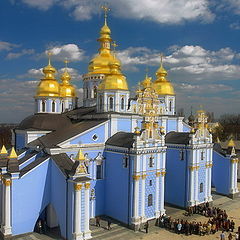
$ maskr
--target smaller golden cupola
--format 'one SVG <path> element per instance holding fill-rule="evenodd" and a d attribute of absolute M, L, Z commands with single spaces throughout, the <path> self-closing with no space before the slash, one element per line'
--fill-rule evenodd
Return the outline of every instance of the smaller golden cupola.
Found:
<path fill-rule="evenodd" d="M 76 90 L 74 86 L 70 83 L 71 77 L 71 76 L 67 69 L 67 65 L 68 61 L 67 60 L 63 61 L 65 62 L 65 70 L 63 74 L 61 76 L 62 83 L 60 83 L 60 97 L 66 98 L 67 97 L 72 97 L 70 98 L 76 97 Z"/>
<path fill-rule="evenodd" d="M 151 82 L 152 78 L 147 76 L 149 75 L 147 73 L 145 77 L 145 78 L 141 83 L 141 84 L 144 89 L 147 88 L 151 87 L 152 85 L 152 80 Z"/>
<path fill-rule="evenodd" d="M 8 154 L 8 153 L 6 149 L 5 145 L 3 145 L 0 152 L 0 155 L 4 155 Z"/>
<path fill-rule="evenodd" d="M 44 78 L 42 79 L 41 80 L 37 87 L 36 96 L 37 97 L 59 97 L 59 84 L 55 77 L 56 72 L 57 72 L 55 68 L 51 65 L 51 61 L 50 56 L 52 55 L 49 51 L 48 55 L 49 57 L 49 61 L 47 66 L 43 68 Z"/>
<path fill-rule="evenodd" d="M 158 95 L 175 95 L 174 89 L 172 85 L 168 80 L 166 77 L 168 73 L 167 72 L 164 68 L 163 65 L 163 58 L 161 55 L 161 63 L 159 68 L 156 73 L 156 78 L 157 78 L 154 83 L 154 88 L 156 91 Z"/>
<path fill-rule="evenodd" d="M 122 73 L 120 69 L 120 67 L 117 63 L 113 61 L 110 65 L 111 70 L 110 74 L 106 76 L 106 78 L 102 80 L 98 87 L 99 90 L 128 90 L 128 85 L 126 79 L 126 78 Z"/>

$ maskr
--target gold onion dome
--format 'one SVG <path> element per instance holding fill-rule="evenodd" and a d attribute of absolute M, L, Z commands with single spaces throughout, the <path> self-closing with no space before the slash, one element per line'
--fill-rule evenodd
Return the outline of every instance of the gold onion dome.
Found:
<path fill-rule="evenodd" d="M 75 88 L 71 83 L 70 85 L 71 76 L 69 72 L 67 70 L 67 65 L 63 74 L 61 76 L 62 83 L 60 83 L 60 97 L 76 97 L 76 92 Z M 65 63 L 67 63 L 66 61 Z"/>
<path fill-rule="evenodd" d="M 101 90 L 128 90 L 128 85 L 126 79 L 126 77 L 121 73 L 119 65 L 114 62 L 110 64 L 111 69 L 111 73 L 110 74 L 106 76 L 106 78 L 102 80 L 102 81 L 99 85 L 98 89 Z"/>
<path fill-rule="evenodd" d="M 111 31 L 107 24 L 107 14 L 108 8 L 102 8 L 105 12 L 105 21 L 103 26 L 100 31 L 100 36 L 98 40 L 99 43 L 100 41 L 100 47 L 99 52 L 96 56 L 92 58 L 89 64 L 88 70 L 89 74 L 110 74 L 111 70 L 110 63 L 115 62 L 120 65 L 120 61 L 112 54 L 110 46 L 112 41 L 111 36 Z"/>
<path fill-rule="evenodd" d="M 37 89 L 36 96 L 47 97 L 59 97 L 59 84 L 55 78 L 56 69 L 51 65 L 50 57 L 50 53 L 49 55 L 49 62 L 47 66 L 43 68 L 44 78 L 42 79 L 41 80 L 37 87 Z"/>
<path fill-rule="evenodd" d="M 159 68 L 156 73 L 156 75 L 157 79 L 155 81 L 153 86 L 158 95 L 175 95 L 174 89 L 171 83 L 171 82 L 168 81 L 166 77 L 168 73 L 167 72 L 164 68 L 162 62 L 162 56 L 161 58 L 161 64 Z"/>

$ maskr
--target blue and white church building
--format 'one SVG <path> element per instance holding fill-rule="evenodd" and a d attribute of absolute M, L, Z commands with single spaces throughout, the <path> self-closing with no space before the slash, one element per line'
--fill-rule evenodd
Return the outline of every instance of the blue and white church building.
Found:
<path fill-rule="evenodd" d="M 107 23 L 107 14 L 98 39 L 100 46 L 99 51 L 89 63 L 88 73 L 83 76 L 83 106 L 77 106 L 76 88 L 71 84 L 71 77 L 66 68 L 59 81 L 55 76 L 56 70 L 49 59 L 48 65 L 43 68 L 44 77 L 39 81 L 35 96 L 35 113 L 22 121 L 14 131 L 14 148 L 8 150 L 1 145 L 0 158 L 0 234 L 5 238 L 26 233 L 33 232 L 39 219 L 44 220 L 49 228 L 60 227 L 61 238 L 71 240 L 84 240 L 92 238 L 89 220 L 97 216 L 106 215 L 136 230 L 141 224 L 165 214 L 165 202 L 181 207 L 192 206 L 212 201 L 211 188 L 215 187 L 218 193 L 234 196 L 238 193 L 237 182 L 237 172 L 238 160 L 234 151 L 234 146 L 230 146 L 229 151 L 225 153 L 219 145 L 212 142 L 212 133 L 208 130 L 206 113 L 201 109 L 192 120 L 192 126 L 185 123 L 182 117 L 176 115 L 176 98 L 173 86 L 167 78 L 167 71 L 164 69 L 162 59 L 155 80 L 146 75 L 132 99 L 130 95 L 126 76 L 121 72 L 121 63 L 112 49 L 111 31 Z"/>

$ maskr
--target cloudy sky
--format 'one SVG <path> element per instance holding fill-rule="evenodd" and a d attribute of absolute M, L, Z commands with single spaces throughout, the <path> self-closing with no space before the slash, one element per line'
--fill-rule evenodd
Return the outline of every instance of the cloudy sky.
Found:
<path fill-rule="evenodd" d="M 98 46 L 97 39 L 99 35 L 99 30 L 103 23 L 103 16 L 100 6 L 104 3 L 108 3 L 110 10 L 108 24 L 112 31 L 112 37 L 118 43 L 117 53 L 123 64 L 123 71 L 128 79 L 129 86 L 133 89 L 136 84 L 144 78 L 146 68 L 149 67 L 149 73 L 154 79 L 160 60 L 160 53 L 164 54 L 164 65 L 169 74 L 168 78 L 174 85 L 177 96 L 177 108 L 184 108 L 188 114 L 192 105 L 195 110 L 201 105 L 208 111 L 213 111 L 217 117 L 224 113 L 239 113 L 240 105 L 240 0 L 107 0 L 6 0 L 0 2 L 0 122 L 18 122 L 34 112 L 33 99 L 37 83 L 41 77 L 41 69 L 48 63 L 45 55 L 46 49 L 51 49 L 54 54 L 52 64 L 61 72 L 64 66 L 63 62 L 66 57 L 71 61 L 69 67 L 73 75 L 73 83 L 80 89 L 82 85 L 81 75 L 87 72 L 88 61 L 97 53 Z"/>

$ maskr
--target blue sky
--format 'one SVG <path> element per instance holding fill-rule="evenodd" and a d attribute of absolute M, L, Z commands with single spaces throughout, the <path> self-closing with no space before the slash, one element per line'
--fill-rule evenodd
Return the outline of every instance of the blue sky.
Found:
<path fill-rule="evenodd" d="M 240 75 L 240 0 L 113 0 L 109 1 L 89 0 L 6 0 L 0 2 L 0 122 L 18 122 L 34 111 L 33 98 L 36 86 L 41 77 L 41 68 L 47 64 L 45 51 L 50 48 L 54 54 L 52 63 L 60 72 L 64 66 L 63 62 L 66 57 L 70 60 L 69 68 L 73 75 L 73 82 L 79 89 L 81 95 L 81 75 L 87 72 L 88 62 L 97 51 L 98 47 L 97 39 L 103 22 L 103 15 L 100 9 L 101 4 L 108 2 L 110 9 L 108 24 L 112 31 L 112 37 L 118 44 L 117 53 L 122 62 L 123 72 L 127 77 L 130 88 L 134 88 L 138 82 L 144 78 L 146 66 L 149 70 L 149 74 L 155 79 L 155 73 L 159 65 L 160 53 L 165 54 L 164 65 L 169 73 L 168 78 L 173 83 L 177 96 L 177 108 L 184 108 L 187 114 L 192 106 L 197 110 L 201 104 L 208 111 L 213 111 L 218 116 L 225 113 L 239 113 Z"/>

